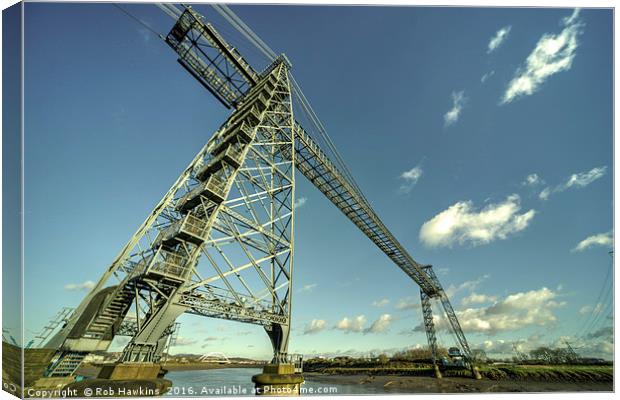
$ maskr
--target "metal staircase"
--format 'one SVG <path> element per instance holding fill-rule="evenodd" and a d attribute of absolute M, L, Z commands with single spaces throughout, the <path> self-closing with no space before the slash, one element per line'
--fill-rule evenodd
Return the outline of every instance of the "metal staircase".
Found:
<path fill-rule="evenodd" d="M 48 369 L 46 376 L 51 377 L 64 377 L 73 375 L 80 365 L 88 353 L 89 352 L 78 352 L 71 351 L 67 352 L 63 352 L 58 358 Z"/>
<path fill-rule="evenodd" d="M 125 316 L 135 297 L 135 282 L 130 281 L 120 285 L 116 292 L 112 296 L 101 312 L 97 314 L 84 333 L 85 337 L 101 339 L 107 334 L 114 335 L 111 331 L 114 325 L 118 325 Z"/>

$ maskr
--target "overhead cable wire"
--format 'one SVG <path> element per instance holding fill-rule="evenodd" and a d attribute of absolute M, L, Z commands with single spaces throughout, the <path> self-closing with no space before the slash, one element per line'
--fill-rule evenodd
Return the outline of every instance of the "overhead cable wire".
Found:
<path fill-rule="evenodd" d="M 583 333 L 584 336 L 591 333 L 596 332 L 597 329 L 600 328 L 600 324 L 606 320 L 602 319 L 603 315 L 608 315 L 607 312 L 611 305 L 611 296 L 612 286 L 610 283 L 607 287 L 604 295 L 599 303 L 594 307 L 598 307 L 598 305 L 602 305 L 602 307 L 598 308 L 597 312 L 593 313 L 594 317 L 590 324 Z"/>
<path fill-rule="evenodd" d="M 334 162 L 339 168 L 346 179 L 353 187 L 364 201 L 369 204 L 362 191 L 353 176 L 347 165 L 329 136 L 324 126 L 292 74 L 290 74 L 291 80 L 293 84 L 293 91 L 296 95 L 302 108 L 307 114 L 309 118 L 309 122 L 313 124 L 328 150 L 334 158 Z M 275 52 L 245 23 L 226 5 L 212 4 L 211 6 L 266 57 L 270 61 L 274 60 L 277 56 Z M 156 3 L 165 13 L 172 17 L 178 16 L 182 13 L 175 6 L 168 3 Z"/>
<path fill-rule="evenodd" d="M 154 4 L 172 18 L 177 19 L 182 13 L 175 5 L 168 3 L 156 3 Z"/>
<path fill-rule="evenodd" d="M 583 337 L 593 327 L 599 313 L 591 312 L 588 317 L 581 327 L 574 336 L 578 337 Z M 595 303 L 593 311 L 596 311 L 596 307 L 601 304 L 601 300 L 608 291 L 607 283 L 610 283 L 610 275 L 613 268 L 613 260 L 612 258 L 610 267 L 607 271 L 606 276 L 600 290 Z M 601 314 L 604 310 L 600 310 Z M 613 285 L 609 285 L 610 288 Z"/>
<path fill-rule="evenodd" d="M 274 60 L 277 56 L 275 52 L 250 28 L 227 6 L 223 4 L 212 4 L 211 6 L 233 26 L 240 32 L 262 52 L 271 60 Z"/>
<path fill-rule="evenodd" d="M 138 23 L 143 26 L 148 30 L 159 38 L 163 40 L 164 36 L 162 35 L 153 28 L 147 23 L 140 19 L 139 17 L 135 16 L 125 9 L 118 4 L 114 3 L 111 4 L 120 10 L 125 14 Z"/>
<path fill-rule="evenodd" d="M 310 103 L 292 74 L 289 74 L 293 85 L 293 90 L 296 94 L 302 106 L 308 114 L 310 118 L 310 122 L 316 127 L 318 133 L 324 141 L 327 147 L 335 158 L 335 163 L 340 167 L 341 171 L 345 177 L 357 191 L 363 200 L 367 203 L 368 202 L 349 169 L 328 134 L 324 126 L 314 111 Z M 248 26 L 226 5 L 212 4 L 211 6 L 252 43 L 266 56 L 271 60 L 277 57 L 276 53 Z"/>
<path fill-rule="evenodd" d="M 367 204 L 368 202 L 352 174 L 347 165 L 329 136 L 324 126 L 316 114 L 299 85 L 292 74 L 290 74 L 294 89 L 298 96 L 301 104 L 307 111 L 311 119 L 311 121 L 315 126 L 336 160 L 335 160 L 342 170 L 341 171 L 352 185 L 359 193 L 358 193 Z"/>

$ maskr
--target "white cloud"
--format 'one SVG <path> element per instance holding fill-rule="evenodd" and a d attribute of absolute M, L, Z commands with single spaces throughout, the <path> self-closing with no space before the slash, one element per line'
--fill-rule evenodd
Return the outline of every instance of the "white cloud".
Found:
<path fill-rule="evenodd" d="M 596 167 L 587 172 L 572 174 L 563 186 L 563 190 L 575 187 L 578 188 L 582 188 L 599 179 L 605 175 L 607 167 L 603 166 L 601 167 Z"/>
<path fill-rule="evenodd" d="M 444 122 L 445 128 L 457 122 L 460 116 L 463 107 L 467 99 L 464 94 L 464 90 L 459 92 L 452 92 L 451 96 L 453 104 L 450 110 L 444 114 Z"/>
<path fill-rule="evenodd" d="M 522 185 L 526 186 L 530 186 L 532 187 L 544 184 L 544 181 L 535 173 L 533 173 L 528 175 L 522 184 Z"/>
<path fill-rule="evenodd" d="M 599 314 L 603 311 L 604 307 L 604 303 L 597 303 L 595 306 L 589 305 L 584 306 L 580 308 L 579 313 L 579 314 L 583 315 L 590 314 Z"/>
<path fill-rule="evenodd" d="M 426 245 L 432 247 L 451 246 L 455 243 L 464 244 L 469 242 L 473 245 L 486 244 L 499 239 L 505 239 L 510 235 L 523 230 L 528 226 L 535 214 L 535 210 L 530 210 L 524 213 L 519 214 L 521 208 L 519 195 L 513 194 L 504 201 L 496 204 L 490 204 L 480 211 L 476 210 L 471 201 L 462 201 L 451 206 L 423 224 L 419 233 L 420 240 Z"/>
<path fill-rule="evenodd" d="M 497 297 L 493 296 L 486 295 L 482 294 L 472 293 L 470 295 L 462 299 L 461 302 L 462 305 L 467 306 L 474 304 L 481 304 L 485 303 L 494 302 L 497 300 Z"/>
<path fill-rule="evenodd" d="M 408 297 L 399 300 L 395 307 L 398 310 L 403 310 L 416 309 L 420 308 L 420 298 Z"/>
<path fill-rule="evenodd" d="M 377 307 L 383 307 L 387 306 L 390 302 L 390 300 L 386 298 L 382 298 L 384 299 L 377 300 L 372 303 L 372 306 Z"/>
<path fill-rule="evenodd" d="M 315 283 L 312 284 L 307 284 L 301 287 L 298 291 L 298 293 L 311 292 L 319 285 Z"/>
<path fill-rule="evenodd" d="M 613 242 L 612 231 L 608 231 L 610 232 L 602 233 L 590 236 L 583 240 L 578 243 L 576 247 L 572 249 L 572 252 L 580 252 L 592 247 L 596 246 L 613 247 Z"/>
<path fill-rule="evenodd" d="M 307 198 L 305 197 L 300 197 L 296 199 L 294 203 L 294 208 L 299 208 L 305 205 L 307 201 Z"/>
<path fill-rule="evenodd" d="M 504 26 L 496 32 L 494 36 L 490 40 L 488 44 L 488 48 L 487 53 L 491 53 L 500 47 L 507 38 L 511 30 L 511 26 Z"/>
<path fill-rule="evenodd" d="M 365 333 L 381 333 L 386 332 L 389 328 L 393 320 L 392 316 L 389 314 L 382 314 L 377 320 L 372 323 L 370 327 L 365 330 Z"/>
<path fill-rule="evenodd" d="M 540 192 L 539 197 L 542 200 L 547 200 L 552 193 L 557 193 L 565 191 L 569 189 L 578 188 L 583 188 L 606 175 L 607 166 L 602 166 L 593 168 L 589 171 L 576 173 L 572 174 L 565 182 L 554 187 L 547 187 L 542 191 Z"/>
<path fill-rule="evenodd" d="M 145 44 L 148 44 L 150 42 L 151 38 L 151 32 L 145 28 L 139 28 L 138 31 L 143 40 Z"/>
<path fill-rule="evenodd" d="M 475 308 L 468 308 L 456 312 L 462 327 L 464 331 L 493 334 L 503 331 L 514 331 L 531 326 L 548 326 L 558 322 L 553 310 L 565 305 L 565 303 L 556 301 L 557 293 L 544 287 L 538 290 L 512 294 L 498 301 L 487 307 Z M 444 317 L 434 316 L 435 328 L 444 330 L 449 328 L 449 323 Z M 425 327 L 421 324 L 414 329 L 418 331 L 423 331 Z"/>
<path fill-rule="evenodd" d="M 579 356 L 584 357 L 599 357 L 611 360 L 613 357 L 613 326 L 605 326 L 582 337 L 561 336 L 550 340 L 542 340 L 544 335 L 537 333 L 531 335 L 527 338 L 521 338 L 510 341 L 501 339 L 493 340 L 486 340 L 481 343 L 473 344 L 469 344 L 473 348 L 477 348 L 484 349 L 487 354 L 493 354 L 494 356 L 511 357 L 515 355 L 514 346 L 520 352 L 527 354 L 531 351 L 542 346 L 553 348 L 566 348 L 566 342 L 570 343 L 572 347 L 576 349 Z"/>
<path fill-rule="evenodd" d="M 539 198 L 542 200 L 547 200 L 551 194 L 552 191 L 550 187 L 546 187 L 546 188 L 542 190 L 539 194 Z"/>
<path fill-rule="evenodd" d="M 347 333 L 352 332 L 364 332 L 364 326 L 366 323 L 366 318 L 364 315 L 360 315 L 352 319 L 345 317 L 336 324 L 335 328 L 343 331 Z"/>
<path fill-rule="evenodd" d="M 482 282 L 490 277 L 490 275 L 486 274 L 473 280 L 466 281 L 462 283 L 457 286 L 451 284 L 445 291 L 447 295 L 451 298 L 458 293 L 462 291 L 467 291 L 471 292 L 477 288 Z"/>
<path fill-rule="evenodd" d="M 187 346 L 192 345 L 197 343 L 197 340 L 183 337 L 182 336 L 178 336 L 174 344 L 177 346 Z"/>
<path fill-rule="evenodd" d="M 536 46 L 527 58 L 524 64 L 518 68 L 513 79 L 509 82 L 500 104 L 508 103 L 523 96 L 530 95 L 537 91 L 540 86 L 551 76 L 559 72 L 571 69 L 578 45 L 578 37 L 581 32 L 583 25 L 578 18 L 579 9 L 575 9 L 571 17 L 563 19 L 562 23 L 564 27 L 560 33 L 556 34 L 545 33 L 539 40 Z"/>
<path fill-rule="evenodd" d="M 595 339 L 605 337 L 612 339 L 613 339 L 613 327 L 611 326 L 604 326 L 606 327 L 602 327 L 597 330 L 586 335 L 586 339 Z"/>
<path fill-rule="evenodd" d="M 404 182 L 399 189 L 401 193 L 410 193 L 413 188 L 421 177 L 423 173 L 422 169 L 419 165 L 409 170 L 404 172 L 399 177 L 404 180 Z"/>
<path fill-rule="evenodd" d="M 366 325 L 367 320 L 364 315 L 360 315 L 354 318 L 345 317 L 336 324 L 334 328 L 348 333 L 352 332 L 368 334 L 377 333 L 382 333 L 388 330 L 394 318 L 389 314 L 383 314 L 368 327 Z"/>
<path fill-rule="evenodd" d="M 313 319 L 304 329 L 304 334 L 314 334 L 324 330 L 327 328 L 327 323 L 325 320 L 319 319 Z"/>
<path fill-rule="evenodd" d="M 484 74 L 481 78 L 481 83 L 484 83 L 491 77 L 495 74 L 495 71 L 493 70 L 490 71 Z"/>
<path fill-rule="evenodd" d="M 94 288 L 95 284 L 93 281 L 88 280 L 82 283 L 72 284 L 66 284 L 64 287 L 65 290 L 74 291 L 82 290 L 87 291 L 92 290 L 90 289 Z"/>

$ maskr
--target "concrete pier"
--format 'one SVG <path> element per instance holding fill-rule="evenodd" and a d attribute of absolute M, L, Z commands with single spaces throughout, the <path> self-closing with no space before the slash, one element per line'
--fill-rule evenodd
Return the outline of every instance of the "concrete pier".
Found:
<path fill-rule="evenodd" d="M 295 368 L 293 364 L 266 364 L 263 369 L 263 373 L 252 377 L 252 381 L 254 382 L 257 395 L 278 396 L 298 396 L 300 393 L 301 385 L 304 381 L 303 375 L 295 372 Z"/>
<path fill-rule="evenodd" d="M 98 379 L 121 380 L 142 379 L 156 379 L 162 377 L 165 373 L 159 364 L 151 363 L 117 363 L 110 365 L 104 365 L 99 372 Z"/>

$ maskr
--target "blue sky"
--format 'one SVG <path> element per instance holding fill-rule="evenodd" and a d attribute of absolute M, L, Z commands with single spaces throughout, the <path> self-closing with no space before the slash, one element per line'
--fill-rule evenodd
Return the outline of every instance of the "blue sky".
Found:
<path fill-rule="evenodd" d="M 609 270 L 612 230 L 612 14 L 610 10 L 535 9 L 236 6 L 231 8 L 275 50 L 288 54 L 294 73 L 367 197 L 387 225 L 418 261 L 434 265 L 456 308 L 471 344 L 488 352 L 510 355 L 513 341 L 525 350 L 569 336 L 582 353 L 611 356 L 610 298 L 600 294 Z M 226 110 L 175 62 L 175 55 L 164 43 L 110 4 L 26 4 L 25 139 L 26 148 L 25 283 L 26 338 L 32 337 L 61 306 L 77 304 L 189 161 L 228 115 Z M 421 321 L 418 288 L 311 185 L 299 178 L 297 196 L 307 199 L 297 212 L 292 350 L 306 354 L 387 351 L 425 344 L 425 334 L 416 329 Z M 180 341 L 174 352 L 222 352 L 233 355 L 267 358 L 271 351 L 267 336 L 257 327 L 183 315 Z M 124 5 L 159 32 L 168 32 L 173 21 L 152 5 Z M 206 6 L 196 6 L 233 41 L 240 38 Z M 260 70 L 262 59 L 241 43 L 239 47 Z M 440 329 L 440 342 L 451 346 L 451 336 Z M 575 333 L 597 336 L 587 342 Z"/>

